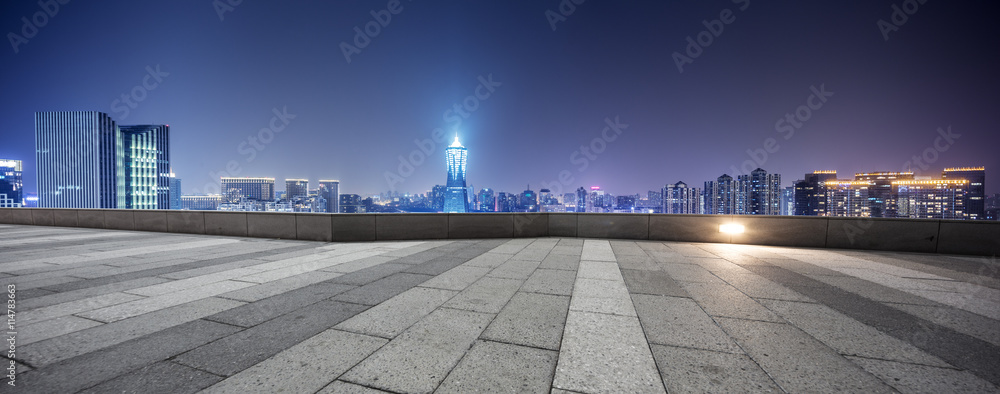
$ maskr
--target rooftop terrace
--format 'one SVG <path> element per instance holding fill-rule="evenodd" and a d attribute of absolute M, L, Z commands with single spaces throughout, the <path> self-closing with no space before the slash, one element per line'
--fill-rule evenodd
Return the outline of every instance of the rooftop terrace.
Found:
<path fill-rule="evenodd" d="M 637 240 L 535 238 L 333 243 L 309 241 L 0 224 L 0 285 L 14 284 L 16 392 L 375 392 L 700 392 L 959 392 L 997 392 L 1000 380 L 1000 263 L 991 258 L 936 254 Z"/>

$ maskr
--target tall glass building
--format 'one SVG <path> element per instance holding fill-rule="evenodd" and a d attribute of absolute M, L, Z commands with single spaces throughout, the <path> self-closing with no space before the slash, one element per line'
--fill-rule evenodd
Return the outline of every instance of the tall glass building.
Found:
<path fill-rule="evenodd" d="M 238 203 L 242 200 L 250 200 L 264 202 L 274 202 L 274 178 L 233 177 L 222 177 L 221 180 L 224 203 Z"/>
<path fill-rule="evenodd" d="M 122 170 L 124 152 L 121 135 L 115 122 L 105 113 L 94 111 L 71 111 L 67 112 L 37 112 L 35 120 L 36 157 L 36 170 L 38 194 L 38 206 L 44 208 L 118 208 L 124 205 L 124 174 Z"/>
<path fill-rule="evenodd" d="M 446 192 L 443 211 L 450 213 L 461 213 L 468 212 L 467 206 L 468 198 L 466 186 L 466 177 L 467 149 L 460 143 L 457 134 L 455 140 L 445 151 L 448 170 L 448 176 L 446 186 Z"/>
<path fill-rule="evenodd" d="M 325 212 L 332 213 L 339 213 L 340 209 L 339 208 L 339 180 L 318 180 L 319 189 L 318 192 L 319 196 L 326 200 Z"/>
<path fill-rule="evenodd" d="M 945 168 L 942 174 L 942 179 L 963 179 L 969 181 L 964 198 L 964 206 L 965 210 L 963 218 L 973 220 L 980 220 L 985 218 L 985 167 L 959 167 L 955 168 Z"/>
<path fill-rule="evenodd" d="M 22 160 L 0 159 L 0 198 L 6 197 L 8 201 L 0 202 L 0 207 L 17 206 L 22 206 L 24 197 L 23 193 Z"/>
<path fill-rule="evenodd" d="M 118 208 L 133 209 L 170 209 L 170 180 L 169 145 L 169 125 L 134 125 L 130 126 L 119 126 L 124 153 L 121 158 L 124 181 L 124 205 Z"/>

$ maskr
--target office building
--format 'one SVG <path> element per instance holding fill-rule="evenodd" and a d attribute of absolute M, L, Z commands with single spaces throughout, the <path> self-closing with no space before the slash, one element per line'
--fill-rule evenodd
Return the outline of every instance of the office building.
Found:
<path fill-rule="evenodd" d="M 428 198 L 430 205 L 431 209 L 437 212 L 443 212 L 444 209 L 445 197 L 447 193 L 447 187 L 443 185 L 435 185 L 429 193 Z"/>
<path fill-rule="evenodd" d="M 874 192 L 875 181 L 862 181 L 837 180 L 826 182 L 826 212 L 827 216 L 851 217 L 871 217 L 872 213 L 872 205 L 875 200 L 872 196 Z"/>
<path fill-rule="evenodd" d="M 966 191 L 971 182 L 965 179 L 938 179 L 936 180 L 905 180 L 892 182 L 893 191 L 897 207 L 896 217 L 903 218 L 934 219 L 963 219 L 967 218 L 964 205 L 967 200 Z"/>
<path fill-rule="evenodd" d="M 94 111 L 64 111 L 60 112 L 39 112 L 35 114 L 36 172 L 40 207 L 53 208 L 111 208 L 134 209 L 168 209 L 170 205 L 169 164 L 169 125 L 118 125 L 105 113 Z"/>
<path fill-rule="evenodd" d="M 448 174 L 444 203 L 443 212 L 452 213 L 463 213 L 468 211 L 467 206 L 468 199 L 466 186 L 467 154 L 467 149 L 460 143 L 457 134 L 454 141 L 445 151 Z"/>
<path fill-rule="evenodd" d="M 538 196 L 534 191 L 530 190 L 530 185 L 528 188 L 520 194 L 519 198 L 518 211 L 523 212 L 539 212 L 538 203 Z"/>
<path fill-rule="evenodd" d="M 221 181 L 224 203 L 240 203 L 241 201 L 248 200 L 262 202 L 274 202 L 274 178 L 234 177 L 222 177 Z"/>
<path fill-rule="evenodd" d="M 323 206 L 324 212 L 333 213 L 340 213 L 339 204 L 340 200 L 339 195 L 339 180 L 318 180 L 318 186 L 317 195 L 325 200 L 326 204 Z"/>
<path fill-rule="evenodd" d="M 308 197 L 308 179 L 285 179 L 285 195 L 283 199 L 291 201 L 297 198 L 301 199 L 302 198 Z"/>
<path fill-rule="evenodd" d="M 579 187 L 576 191 L 576 195 L 575 200 L 576 208 L 575 212 L 587 212 L 587 206 L 590 204 L 587 191 L 583 187 Z"/>
<path fill-rule="evenodd" d="M 803 180 L 796 181 L 794 184 L 794 200 L 793 215 L 808 216 L 827 216 L 826 201 L 826 183 L 837 180 L 837 171 L 813 171 L 812 173 L 806 174 Z"/>
<path fill-rule="evenodd" d="M 690 188 L 685 182 L 678 182 L 674 184 L 669 184 L 664 187 L 662 192 L 663 200 L 663 213 L 676 214 L 698 214 L 702 213 L 701 205 L 702 197 L 702 191 L 698 188 Z"/>
<path fill-rule="evenodd" d="M 964 215 L 964 219 L 977 220 L 985 218 L 985 167 L 960 167 L 958 168 L 945 168 L 942 174 L 942 179 L 963 179 L 969 181 L 965 195 L 963 204 L 965 210 Z"/>
<path fill-rule="evenodd" d="M 16 204 L 19 208 L 24 202 L 22 160 L 0 159 L 0 195 L 4 195 L 8 201 L 4 202 L 0 202 L 0 207 L 12 207 Z"/>
<path fill-rule="evenodd" d="M 186 210 L 218 210 L 220 205 L 222 202 L 222 195 L 183 195 L 180 197 L 181 203 L 181 209 Z"/>
<path fill-rule="evenodd" d="M 182 209 L 181 194 L 182 196 L 181 178 L 177 178 L 173 173 L 170 174 L 169 183 L 170 181 L 169 194 L 170 203 L 169 209 L 176 210 Z"/>
<path fill-rule="evenodd" d="M 737 183 L 736 214 L 749 215 L 779 215 L 781 204 L 781 187 L 780 174 L 769 174 L 761 168 L 757 168 L 748 175 L 739 175 Z"/>
<path fill-rule="evenodd" d="M 735 183 L 732 177 L 725 174 L 716 179 L 718 180 L 705 182 L 704 191 L 704 213 L 709 214 L 721 214 L 730 215 L 736 213 L 736 200 Z"/>
<path fill-rule="evenodd" d="M 341 213 L 365 213 L 366 211 L 364 205 L 363 205 L 361 196 L 356 194 L 340 194 L 340 200 L 339 205 Z"/>
<path fill-rule="evenodd" d="M 869 211 L 871 217 L 878 217 L 891 218 L 896 217 L 896 212 L 897 208 L 892 186 L 892 182 L 906 180 L 914 180 L 914 172 L 873 172 L 869 173 L 855 173 L 855 181 L 860 181 L 869 182 L 870 185 L 867 190 L 869 201 Z"/>
<path fill-rule="evenodd" d="M 121 157 L 124 182 L 124 205 L 118 208 L 131 209 L 170 209 L 170 197 L 169 125 L 123 125 L 118 127 L 123 151 Z"/>
<path fill-rule="evenodd" d="M 478 205 L 479 211 L 484 212 L 492 212 L 496 211 L 496 203 L 493 189 L 488 188 L 484 188 L 479 192 L 478 199 Z"/>

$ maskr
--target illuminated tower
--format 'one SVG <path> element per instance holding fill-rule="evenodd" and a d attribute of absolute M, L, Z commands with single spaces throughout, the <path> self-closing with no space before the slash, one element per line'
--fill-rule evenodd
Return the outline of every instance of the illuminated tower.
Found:
<path fill-rule="evenodd" d="M 447 213 L 461 213 L 468 212 L 467 205 L 468 199 L 466 185 L 466 172 L 467 150 L 459 141 L 457 134 L 455 140 L 445 151 L 448 170 L 448 177 L 446 185 L 446 191 L 443 211 Z"/>

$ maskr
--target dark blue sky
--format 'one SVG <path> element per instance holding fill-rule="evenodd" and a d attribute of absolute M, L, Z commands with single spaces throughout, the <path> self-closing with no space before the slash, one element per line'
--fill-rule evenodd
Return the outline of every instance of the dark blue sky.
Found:
<path fill-rule="evenodd" d="M 777 142 L 760 167 L 782 175 L 785 186 L 813 169 L 836 169 L 843 179 L 863 170 L 901 170 L 914 155 L 927 157 L 932 163 L 911 165 L 919 174 L 935 175 L 945 166 L 986 165 L 988 192 L 998 192 L 1000 165 L 998 157 L 1000 33 L 984 2 L 928 1 L 884 38 L 877 21 L 892 23 L 893 6 L 916 1 L 659 1 L 618 2 L 586 0 L 552 27 L 548 19 L 559 12 L 560 1 L 401 1 L 401 9 L 348 64 L 341 47 L 388 5 L 387 1 L 245 1 L 220 15 L 211 0 L 193 1 L 70 1 L 49 18 L 35 17 L 44 8 L 34 1 L 3 1 L 0 26 L 8 39 L 1 52 L 0 157 L 25 160 L 27 190 L 34 191 L 34 111 L 95 110 L 107 112 L 121 124 L 165 123 L 171 126 L 172 169 L 183 179 L 185 193 L 201 192 L 231 165 L 238 165 L 238 175 L 340 180 L 342 193 L 370 193 L 389 190 L 386 173 L 397 175 L 395 190 L 421 193 L 446 180 L 443 144 L 433 143 L 433 151 L 423 163 L 415 140 L 430 139 L 436 127 L 447 131 L 449 143 L 456 131 L 469 151 L 468 180 L 472 185 L 510 191 L 559 185 L 566 191 L 597 184 L 614 193 L 639 193 L 681 180 L 696 186 L 740 166 L 771 137 Z M 689 36 L 697 40 L 707 21 L 724 29 L 680 73 L 672 53 L 685 54 Z M 808 104 L 813 87 L 833 93 L 823 101 L 812 100 L 807 120 L 791 135 L 778 120 Z M 467 100 L 475 108 L 459 124 L 450 109 L 476 94 L 480 76 L 498 83 L 484 100 Z M 248 141 L 273 122 L 275 107 L 295 116 L 266 144 Z M 607 118 L 628 125 L 599 143 Z M 31 38 L 24 35 L 22 17 L 45 22 Z M 122 94 L 145 98 L 125 113 Z M 150 67 L 168 75 L 146 79 L 149 89 L 141 87 Z M 400 156 L 416 166 L 400 175 Z M 580 151 L 582 144 L 604 149 L 598 154 Z M 11 32 L 28 40 L 13 48 Z M 730 23 L 712 23 L 727 9 Z M 950 125 L 953 137 L 934 141 Z"/>

